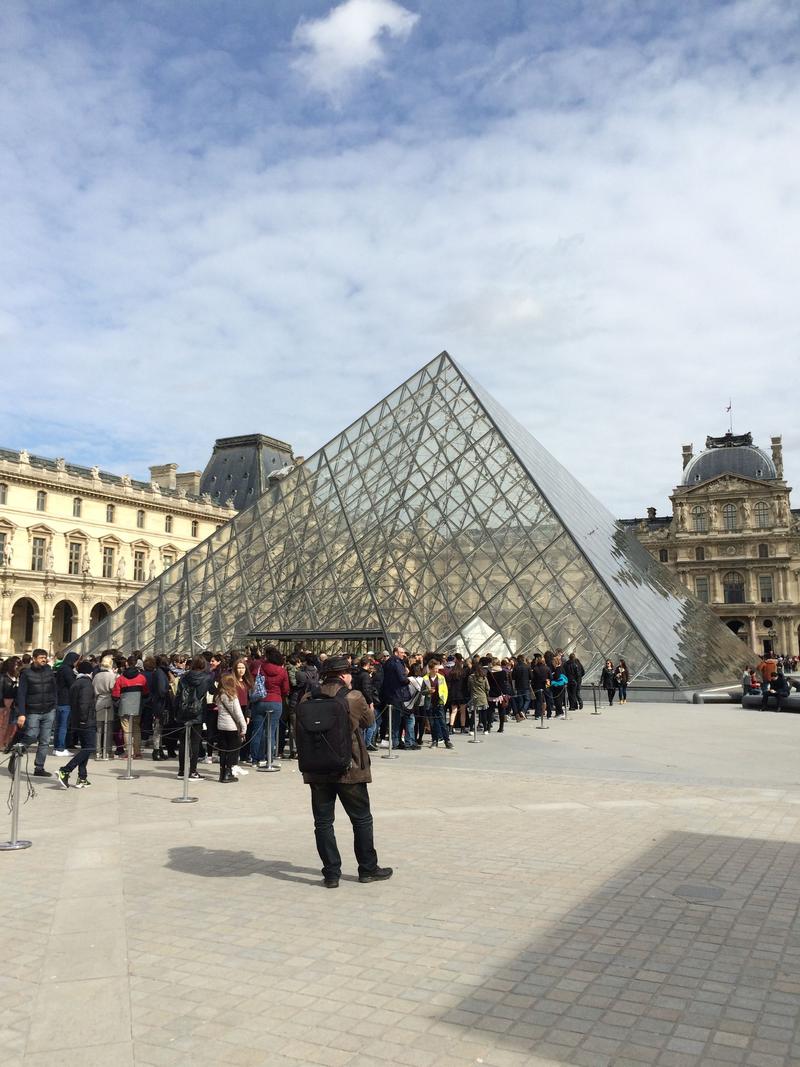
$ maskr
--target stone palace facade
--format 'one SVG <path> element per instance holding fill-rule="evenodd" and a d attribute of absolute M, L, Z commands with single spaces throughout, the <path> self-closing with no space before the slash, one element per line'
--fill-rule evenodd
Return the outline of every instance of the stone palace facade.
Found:
<path fill-rule="evenodd" d="M 151 481 L 143 482 L 101 470 L 0 448 L 0 656 L 43 647 L 54 654 L 109 613 L 235 514 L 233 503 L 219 504 L 200 490 L 201 472 L 178 473 L 175 463 L 151 467 Z"/>
<path fill-rule="evenodd" d="M 709 604 L 734 633 L 758 654 L 767 651 L 797 655 L 800 650 L 800 512 L 790 510 L 790 488 L 784 478 L 781 436 L 771 437 L 771 454 L 754 445 L 751 433 L 706 438 L 706 448 L 695 456 L 692 445 L 683 445 L 683 476 L 671 496 L 672 515 L 657 516 L 655 508 L 647 508 L 647 518 L 622 520 L 658 560 L 670 568 L 699 599 Z"/>

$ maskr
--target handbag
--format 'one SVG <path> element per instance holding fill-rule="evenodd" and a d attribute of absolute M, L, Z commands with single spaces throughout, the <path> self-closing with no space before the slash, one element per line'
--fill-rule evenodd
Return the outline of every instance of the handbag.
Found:
<path fill-rule="evenodd" d="M 249 691 L 249 699 L 252 701 L 262 701 L 266 700 L 266 691 L 265 680 L 260 667 L 254 679 L 253 684 Z"/>

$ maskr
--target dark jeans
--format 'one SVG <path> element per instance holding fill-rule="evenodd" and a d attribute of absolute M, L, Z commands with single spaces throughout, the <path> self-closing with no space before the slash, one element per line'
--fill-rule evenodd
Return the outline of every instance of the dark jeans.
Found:
<path fill-rule="evenodd" d="M 214 748 L 217 743 L 217 729 L 218 711 L 211 705 L 206 705 L 206 709 L 203 714 L 203 721 L 206 729 L 205 736 L 206 756 L 212 756 Z"/>
<path fill-rule="evenodd" d="M 608 697 L 609 702 L 609 706 L 613 705 L 614 696 L 616 691 L 615 688 L 607 688 L 606 690 Z"/>
<path fill-rule="evenodd" d="M 360 875 L 377 869 L 378 861 L 373 838 L 373 819 L 371 813 L 367 784 L 334 784 L 314 784 L 310 786 L 317 849 L 322 863 L 322 873 L 324 877 L 338 877 L 341 872 L 341 857 L 338 849 L 334 830 L 335 806 L 338 796 L 352 824 L 354 837 L 354 849 Z"/>
<path fill-rule="evenodd" d="M 429 718 L 431 735 L 431 741 L 436 742 L 440 741 L 445 742 L 449 741 L 449 732 L 444 713 L 444 708 L 440 704 L 429 708 L 427 713 Z"/>
<path fill-rule="evenodd" d="M 580 695 L 580 687 L 578 681 L 570 680 L 567 684 L 568 705 L 570 710 L 578 710 L 582 705 L 582 701 Z"/>
<path fill-rule="evenodd" d="M 542 717 L 546 704 L 546 717 L 551 717 L 553 710 L 553 696 L 550 689 L 535 690 L 535 717 Z"/>
<path fill-rule="evenodd" d="M 220 767 L 220 779 L 229 776 L 233 767 L 237 765 L 240 736 L 238 730 L 221 730 L 217 729 L 217 744 Z"/>
<path fill-rule="evenodd" d="M 781 711 L 782 709 L 784 700 L 786 699 L 783 695 L 772 691 L 769 691 L 762 693 L 762 702 L 761 707 L 763 711 L 769 708 L 769 699 L 772 697 L 775 701 L 775 711 Z"/>
<path fill-rule="evenodd" d="M 76 731 L 80 746 L 79 752 L 72 757 L 66 765 L 62 768 L 66 774 L 70 773 L 77 768 L 79 780 L 87 780 L 87 770 L 86 765 L 91 756 L 96 750 L 96 727 L 85 727 Z"/>
<path fill-rule="evenodd" d="M 531 706 L 531 691 L 529 688 L 518 691 L 513 698 L 514 702 L 514 710 L 516 714 L 522 714 L 526 716 Z"/>
<path fill-rule="evenodd" d="M 194 723 L 191 725 L 190 736 L 189 769 L 190 774 L 196 773 L 202 735 L 202 723 Z M 185 727 L 181 727 L 180 731 L 178 749 L 178 770 L 180 774 L 184 774 Z"/>

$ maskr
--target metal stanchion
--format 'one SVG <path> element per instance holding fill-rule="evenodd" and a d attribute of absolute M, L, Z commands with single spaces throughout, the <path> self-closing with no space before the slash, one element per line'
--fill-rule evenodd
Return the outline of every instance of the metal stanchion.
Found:
<path fill-rule="evenodd" d="M 22 768 L 22 759 L 25 753 L 25 746 L 19 743 L 14 745 L 12 750 L 15 758 L 14 775 L 12 789 L 12 812 L 11 837 L 9 841 L 0 842 L 0 851 L 6 851 L 23 849 L 31 847 L 32 843 L 30 840 L 19 840 L 18 835 L 20 796 L 20 788 Z"/>
<path fill-rule="evenodd" d="M 262 768 L 257 769 L 262 772 L 279 772 L 281 767 L 273 765 L 272 738 L 271 723 L 273 713 L 270 709 L 267 713 L 265 723 L 267 731 L 267 766 Z"/>
<path fill-rule="evenodd" d="M 593 712 L 590 714 L 597 715 L 601 714 L 598 708 L 597 693 L 596 683 L 591 683 L 592 687 L 592 693 L 594 708 Z"/>
<path fill-rule="evenodd" d="M 183 792 L 181 796 L 172 800 L 173 803 L 195 803 L 199 798 L 189 795 L 190 752 L 192 722 L 187 722 L 185 726 L 183 754 L 184 767 L 183 776 Z"/>
<path fill-rule="evenodd" d="M 119 776 L 118 780 L 136 780 L 140 776 L 132 774 L 133 742 L 133 722 L 134 716 L 128 716 L 128 721 L 129 725 L 128 732 L 127 757 L 127 762 L 126 773 Z"/>
<path fill-rule="evenodd" d="M 472 711 L 473 715 L 473 736 L 469 739 L 468 743 L 482 743 L 482 738 L 478 738 L 477 734 L 478 712 L 477 708 L 473 707 Z"/>
<path fill-rule="evenodd" d="M 381 759 L 395 759 L 399 758 L 396 752 L 393 752 L 392 745 L 393 736 L 392 723 L 392 716 L 393 706 L 390 702 L 388 705 L 388 743 L 389 747 L 388 752 L 382 755 Z"/>

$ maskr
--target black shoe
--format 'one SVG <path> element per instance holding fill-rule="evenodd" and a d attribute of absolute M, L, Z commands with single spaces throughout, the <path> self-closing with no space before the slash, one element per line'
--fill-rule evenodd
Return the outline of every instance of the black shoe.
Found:
<path fill-rule="evenodd" d="M 238 782 L 238 778 L 231 774 L 230 775 L 222 776 L 219 779 L 220 784 L 227 784 L 231 783 Z"/>
<path fill-rule="evenodd" d="M 366 747 L 368 751 L 377 751 L 377 746 L 373 744 L 370 744 L 366 746 Z"/>
<path fill-rule="evenodd" d="M 69 781 L 69 775 L 64 768 L 60 768 L 57 774 L 57 779 L 59 783 L 64 789 L 68 789 L 70 784 Z"/>
<path fill-rule="evenodd" d="M 359 883 L 368 883 L 376 881 L 380 881 L 390 879 L 393 873 L 393 869 L 389 867 L 385 868 L 376 867 L 373 871 L 359 873 Z"/>
<path fill-rule="evenodd" d="M 339 887 L 340 880 L 339 876 L 333 876 L 329 877 L 324 877 L 324 887 L 327 889 L 334 889 Z"/>
<path fill-rule="evenodd" d="M 445 747 L 448 749 L 453 749 L 454 747 L 453 743 L 452 742 L 448 740 L 449 741 L 445 741 Z"/>
<path fill-rule="evenodd" d="M 46 777 L 48 778 L 53 776 L 51 772 L 46 771 L 43 767 L 36 767 L 34 770 L 34 776 L 39 777 Z"/>

